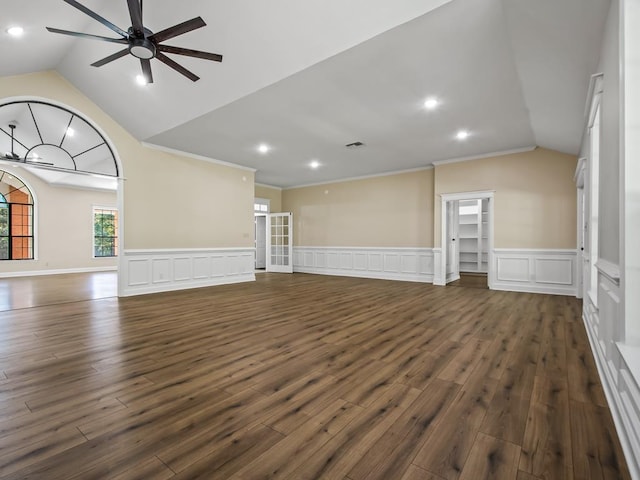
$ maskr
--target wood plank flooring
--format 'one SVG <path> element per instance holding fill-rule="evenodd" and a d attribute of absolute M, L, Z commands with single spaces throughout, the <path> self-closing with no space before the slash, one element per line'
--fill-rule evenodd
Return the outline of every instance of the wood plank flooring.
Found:
<path fill-rule="evenodd" d="M 230 479 L 237 480 L 262 479 L 410 480 L 425 479 L 629 479 L 628 474 L 580 317 L 581 303 L 573 298 L 385 281 L 295 274 L 259 274 L 257 282 L 129 298 L 77 298 L 61 294 L 66 303 L 15 308 L 0 313 L 0 479 Z"/>

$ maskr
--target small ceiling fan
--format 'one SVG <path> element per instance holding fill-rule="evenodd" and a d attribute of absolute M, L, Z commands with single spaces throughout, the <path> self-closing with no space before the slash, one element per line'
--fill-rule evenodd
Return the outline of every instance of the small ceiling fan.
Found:
<path fill-rule="evenodd" d="M 0 158 L 0 159 L 7 160 L 24 163 L 26 164 L 30 163 L 40 165 L 52 165 L 54 164 L 43 161 L 36 154 L 31 158 L 26 158 L 29 156 L 23 158 L 14 151 L 14 143 L 17 142 L 23 147 L 26 148 L 23 144 L 16 140 L 14 135 L 18 122 L 14 120 L 9 123 L 8 126 L 10 130 L 10 134 L 3 129 L 1 129 L 5 134 L 10 135 L 11 141 L 11 152 L 5 152 Z"/>
<path fill-rule="evenodd" d="M 132 26 L 126 31 L 120 28 L 75 0 L 62 0 L 76 8 L 99 22 L 119 35 L 121 38 L 113 38 L 46 27 L 49 32 L 127 45 L 124 49 L 91 64 L 95 67 L 99 67 L 111 62 L 128 54 L 140 59 L 143 75 L 146 83 L 153 83 L 150 60 L 155 58 L 195 82 L 200 78 L 164 54 L 166 53 L 175 54 L 220 62 L 224 59 L 222 55 L 167 45 L 160 43 L 167 40 L 207 25 L 201 17 L 194 18 L 155 33 L 144 27 L 142 17 L 142 0 L 127 0 Z"/>

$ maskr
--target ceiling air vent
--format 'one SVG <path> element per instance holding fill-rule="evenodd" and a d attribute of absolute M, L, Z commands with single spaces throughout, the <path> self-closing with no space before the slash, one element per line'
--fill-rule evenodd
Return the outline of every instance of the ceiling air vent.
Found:
<path fill-rule="evenodd" d="M 346 145 L 344 145 L 348 148 L 356 148 L 363 147 L 365 144 L 363 142 L 357 141 Z"/>

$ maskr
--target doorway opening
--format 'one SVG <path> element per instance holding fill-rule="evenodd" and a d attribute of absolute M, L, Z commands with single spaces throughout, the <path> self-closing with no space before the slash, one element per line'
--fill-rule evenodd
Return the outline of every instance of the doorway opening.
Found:
<path fill-rule="evenodd" d="M 266 272 L 266 262 L 267 224 L 267 217 L 270 212 L 270 199 L 256 198 L 254 200 L 254 235 L 255 249 L 254 260 L 255 264 L 254 266 L 256 273 Z"/>
<path fill-rule="evenodd" d="M 491 288 L 493 281 L 493 192 L 467 192 L 469 193 L 442 194 L 442 214 L 441 231 L 442 257 L 440 277 L 443 280 L 439 284 L 479 288 Z"/>

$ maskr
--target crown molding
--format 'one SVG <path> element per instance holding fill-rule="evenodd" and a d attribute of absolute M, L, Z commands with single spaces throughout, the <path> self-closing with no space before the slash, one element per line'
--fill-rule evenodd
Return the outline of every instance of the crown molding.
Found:
<path fill-rule="evenodd" d="M 146 142 L 142 141 L 141 144 L 146 147 L 152 149 L 172 154 L 207 162 L 251 172 L 256 172 L 257 170 L 252 168 L 232 163 L 219 160 L 204 156 L 166 147 L 159 145 Z"/>
<path fill-rule="evenodd" d="M 433 165 L 438 166 L 452 163 L 456 163 L 476 160 L 507 155 L 527 152 L 532 151 L 538 147 L 534 145 L 515 149 L 494 152 L 478 155 L 434 161 L 433 160 Z"/>

